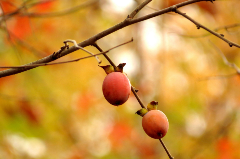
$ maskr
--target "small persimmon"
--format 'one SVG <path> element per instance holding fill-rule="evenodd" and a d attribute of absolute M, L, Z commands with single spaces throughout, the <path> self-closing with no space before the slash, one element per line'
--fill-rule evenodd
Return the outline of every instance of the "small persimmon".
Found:
<path fill-rule="evenodd" d="M 130 82 L 125 74 L 120 72 L 111 72 L 113 73 L 109 73 L 105 78 L 103 82 L 102 88 L 103 94 L 106 100 L 111 104 L 116 106 L 121 105 L 127 101 L 129 97 L 131 90 L 131 86 Z"/>
<path fill-rule="evenodd" d="M 150 111 L 146 113 L 143 117 L 142 122 L 142 126 L 146 134 L 151 137 L 155 139 L 159 139 L 165 136 L 167 132 L 169 127 L 169 123 L 167 118 L 165 114 L 161 111 L 157 110 L 150 110 Z"/>

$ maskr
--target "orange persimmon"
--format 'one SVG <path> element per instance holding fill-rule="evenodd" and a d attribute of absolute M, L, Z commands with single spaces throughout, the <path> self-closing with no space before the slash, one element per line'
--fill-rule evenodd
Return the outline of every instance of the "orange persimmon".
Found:
<path fill-rule="evenodd" d="M 146 134 L 151 137 L 155 139 L 159 139 L 165 136 L 167 132 L 169 127 L 169 123 L 167 118 L 165 114 L 161 111 L 157 110 L 152 110 L 148 112 L 143 116 L 142 122 L 142 126 Z"/>

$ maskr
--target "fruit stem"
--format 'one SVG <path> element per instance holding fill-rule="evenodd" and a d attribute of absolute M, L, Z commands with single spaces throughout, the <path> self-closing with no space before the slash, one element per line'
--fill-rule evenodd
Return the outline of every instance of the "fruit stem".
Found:
<path fill-rule="evenodd" d="M 133 86 L 131 84 L 131 90 L 138 101 L 141 107 L 146 109 L 146 108 L 143 104 L 136 92 L 137 92 Z M 104 56 L 114 68 L 115 72 L 117 68 L 117 67 L 109 57 L 105 54 L 103 54 Z M 161 139 L 159 139 L 161 143 L 164 148 L 170 159 L 174 159 L 173 158 L 169 152 L 165 145 Z M 97 43 L 94 43 L 93 46 L 97 48 L 100 52 L 103 52 L 103 50 L 99 47 Z"/>
<path fill-rule="evenodd" d="M 170 159 L 174 159 L 174 156 L 173 158 L 165 145 L 162 140 L 163 139 L 159 139 L 159 140 L 161 143 L 166 152 Z"/>
<path fill-rule="evenodd" d="M 131 90 L 138 101 L 140 105 L 142 108 L 146 108 L 143 104 L 136 92 L 133 86 L 131 86 Z"/>
<path fill-rule="evenodd" d="M 139 103 L 142 108 L 146 108 L 141 101 L 136 92 L 133 86 L 131 86 L 131 90 L 138 101 Z M 104 56 L 114 68 L 115 72 L 117 68 L 117 67 L 109 57 L 105 54 L 103 54 Z M 93 46 L 97 48 L 100 52 L 103 52 L 103 50 L 99 47 L 97 43 L 94 43 Z"/>
<path fill-rule="evenodd" d="M 108 55 L 104 53 L 103 56 L 104 54 L 104 56 L 114 68 L 115 72 L 117 68 L 117 67 L 109 57 Z M 101 52 L 103 52 L 103 50 L 99 47 L 97 43 L 94 43 L 93 46 L 99 50 Z"/>

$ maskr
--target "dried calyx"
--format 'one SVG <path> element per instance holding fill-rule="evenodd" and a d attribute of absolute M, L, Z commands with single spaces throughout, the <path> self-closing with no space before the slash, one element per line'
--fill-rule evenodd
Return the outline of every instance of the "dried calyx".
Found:
<path fill-rule="evenodd" d="M 127 64 L 125 63 L 120 63 L 114 70 L 114 67 L 112 65 L 100 66 L 99 67 L 103 68 L 107 75 L 108 74 L 109 74 L 113 72 L 119 72 L 123 73 L 123 67 Z"/>

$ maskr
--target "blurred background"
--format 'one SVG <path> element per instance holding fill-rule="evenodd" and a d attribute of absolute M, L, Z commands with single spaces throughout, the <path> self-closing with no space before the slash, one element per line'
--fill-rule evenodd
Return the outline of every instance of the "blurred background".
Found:
<path fill-rule="evenodd" d="M 134 38 L 133 42 L 111 51 L 108 55 L 116 64 L 126 63 L 124 69 L 134 87 L 139 90 L 138 94 L 145 105 L 154 100 L 159 102 L 158 109 L 162 111 L 167 115 L 170 126 L 168 133 L 163 139 L 171 154 L 178 159 L 240 159 L 239 149 L 240 145 L 240 78 L 234 69 L 225 64 L 215 46 L 222 51 L 228 60 L 240 66 L 240 53 L 239 48 L 231 47 L 226 43 L 203 30 L 198 28 L 188 20 L 174 13 L 168 13 L 127 27 L 97 41 L 103 51 Z M 78 62 L 56 65 L 39 67 L 25 72 L 0 79 L 0 158 L 7 159 L 110 159 L 121 159 L 125 158 L 138 159 L 167 159 L 168 157 L 159 141 L 151 138 L 144 133 L 141 124 L 141 117 L 134 113 L 141 108 L 132 93 L 126 103 L 118 107 L 110 105 L 103 97 L 101 87 L 106 73 L 99 67 L 95 58 L 89 58 Z M 32 62 L 58 51 L 66 39 L 73 39 L 80 42 L 124 20 L 142 0 L 134 0 L 41 0 L 1 0 L 0 35 L 0 66 L 16 66 Z M 182 7 L 180 10 L 207 27 L 217 31 L 233 42 L 240 44 L 239 32 L 240 20 L 239 1 L 214 1 L 214 5 L 210 2 L 201 2 Z M 154 0 L 147 6 L 135 17 L 142 16 L 181 2 L 183 0 Z M 89 55 L 82 51 L 77 51 L 56 61 L 63 61 L 75 59 Z M 98 57 L 103 61 L 101 65 L 108 65 L 107 60 L 102 56 Z M 86 47 L 90 52 L 99 53 L 94 47 Z"/>

